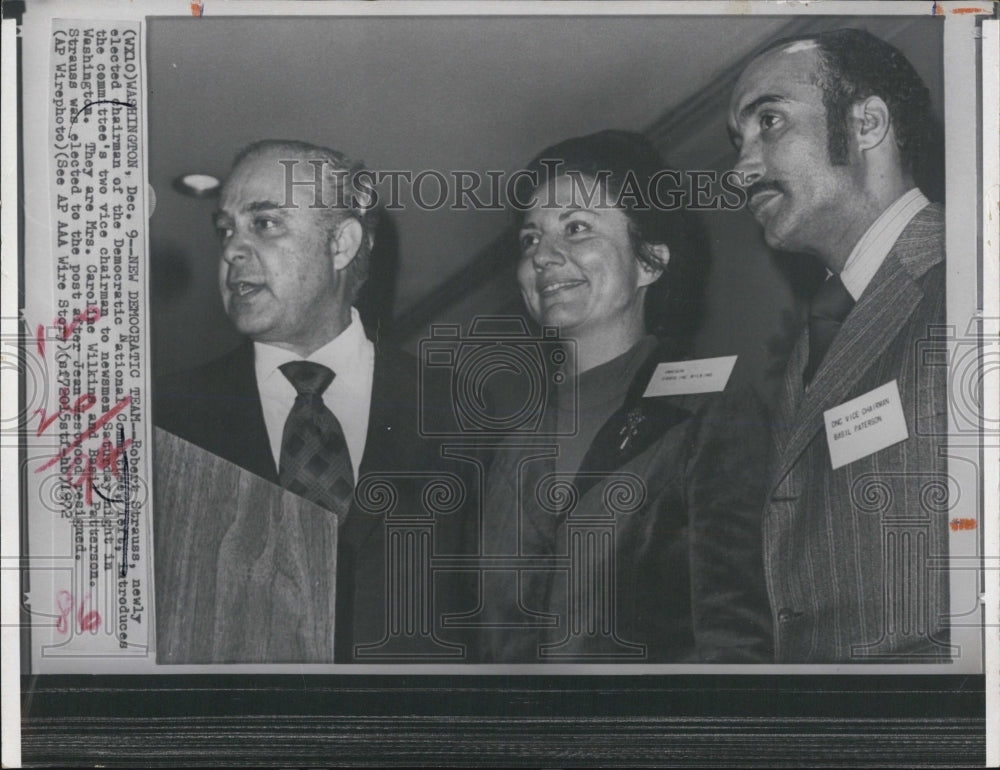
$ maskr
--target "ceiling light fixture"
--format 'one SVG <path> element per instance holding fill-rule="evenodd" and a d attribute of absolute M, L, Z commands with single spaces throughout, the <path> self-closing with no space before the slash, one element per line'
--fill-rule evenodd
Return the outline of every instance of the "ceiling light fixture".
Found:
<path fill-rule="evenodd" d="M 216 177 L 207 174 L 194 173 L 178 176 L 173 183 L 173 187 L 179 192 L 190 197 L 202 198 L 213 197 L 217 195 L 221 186 L 221 181 Z"/>

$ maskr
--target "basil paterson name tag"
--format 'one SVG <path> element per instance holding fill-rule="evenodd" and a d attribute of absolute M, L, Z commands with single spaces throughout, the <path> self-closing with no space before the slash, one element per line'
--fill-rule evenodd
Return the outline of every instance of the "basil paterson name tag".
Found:
<path fill-rule="evenodd" d="M 727 383 L 737 359 L 736 355 L 721 357 L 661 363 L 657 366 L 642 397 L 655 397 L 704 393 L 722 391 Z"/>
<path fill-rule="evenodd" d="M 909 438 L 896 379 L 860 396 L 824 412 L 824 418 L 832 468 L 836 469 Z"/>

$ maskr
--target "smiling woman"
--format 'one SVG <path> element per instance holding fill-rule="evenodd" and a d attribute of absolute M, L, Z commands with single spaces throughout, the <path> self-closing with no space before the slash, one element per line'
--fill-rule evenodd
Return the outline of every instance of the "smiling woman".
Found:
<path fill-rule="evenodd" d="M 521 261 L 517 275 L 528 310 L 540 321 L 573 331 L 578 352 L 587 356 L 592 343 L 615 349 L 606 339 L 609 334 L 623 335 L 613 343 L 631 345 L 646 332 L 667 338 L 680 350 L 687 349 L 690 335 L 699 323 L 710 258 L 697 220 L 685 212 L 679 199 L 663 194 L 664 183 L 678 175 L 642 135 L 623 131 L 608 131 L 566 141 L 544 150 L 526 169 L 517 198 L 536 204 L 521 215 Z M 550 318 L 533 304 L 531 288 L 577 272 L 590 289 L 584 294 L 592 300 L 583 316 L 568 325 Z M 561 254 L 572 249 L 569 266 L 556 264 L 552 254 Z M 594 269 L 602 274 L 592 282 L 585 282 L 581 275 Z M 609 246 L 615 255 L 615 267 L 606 264 Z M 635 285 L 608 286 L 620 280 L 635 281 Z M 577 364 L 580 372 L 590 367 Z"/>
<path fill-rule="evenodd" d="M 478 647 L 482 661 L 753 662 L 771 658 L 770 615 L 763 583 L 759 515 L 766 458 L 765 420 L 757 399 L 736 390 L 649 395 L 647 386 L 660 364 L 685 360 L 665 318 L 681 317 L 669 298 L 697 295 L 690 279 L 704 269 L 704 255 L 691 250 L 690 225 L 682 211 L 662 207 L 644 193 L 666 165 L 656 150 L 640 135 L 616 130 L 568 140 L 543 151 L 528 167 L 538 181 L 518 199 L 532 202 L 521 220 L 518 280 L 527 310 L 541 324 L 559 328 L 577 373 L 550 395 L 537 446 L 501 444 L 488 475 L 482 537 L 485 554 L 517 554 L 528 568 L 504 575 L 482 571 L 479 600 L 485 625 Z"/>
<path fill-rule="evenodd" d="M 622 210 L 612 205 L 586 206 L 572 177 L 563 175 L 547 183 L 546 190 L 538 190 L 520 231 L 521 257 L 518 274 L 522 295 L 531 315 L 542 324 L 558 326 L 577 341 L 577 369 L 584 372 L 617 356 L 637 343 L 644 331 L 643 311 L 646 288 L 660 277 L 669 260 L 669 250 L 664 243 L 650 246 L 653 257 L 648 264 L 640 261 L 634 253 L 629 230 L 629 220 Z"/>

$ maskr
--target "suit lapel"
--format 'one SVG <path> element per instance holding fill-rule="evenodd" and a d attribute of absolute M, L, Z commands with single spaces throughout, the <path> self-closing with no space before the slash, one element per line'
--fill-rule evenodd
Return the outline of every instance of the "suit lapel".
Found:
<path fill-rule="evenodd" d="M 678 359 L 676 351 L 662 344 L 649 357 L 636 374 L 622 406 L 609 418 L 598 432 L 582 461 L 574 483 L 581 496 L 598 482 L 601 474 L 613 473 L 652 446 L 671 428 L 689 416 L 689 411 L 677 405 L 677 399 L 673 397 L 642 397 L 657 364 Z"/>
<path fill-rule="evenodd" d="M 807 328 L 803 327 L 796 341 L 784 372 L 784 376 L 772 428 L 772 438 L 776 447 L 784 447 L 788 445 L 791 433 L 795 425 L 795 418 L 803 398 L 803 374 L 808 358 L 808 337 Z"/>
<path fill-rule="evenodd" d="M 227 416 L 225 421 L 228 427 L 223 438 L 230 446 L 225 456 L 242 458 L 242 464 L 250 471 L 274 483 L 278 483 L 278 473 L 270 447 L 255 373 L 253 344 L 248 341 L 235 350 L 220 375 L 226 380 L 223 390 L 227 395 L 223 402 Z"/>
<path fill-rule="evenodd" d="M 419 406 L 414 385 L 418 372 L 405 364 L 404 360 L 383 349 L 376 352 L 373 376 L 372 394 L 365 448 L 359 470 L 360 476 L 381 471 L 414 469 L 413 462 L 406 456 L 416 435 L 417 413 Z M 384 517 L 363 513 L 354 503 L 340 533 L 341 538 L 356 550 L 379 528 L 384 527 Z"/>
<path fill-rule="evenodd" d="M 907 322 L 924 295 L 916 279 L 943 258 L 943 217 L 939 206 L 927 206 L 905 229 L 838 333 L 809 388 L 802 393 L 802 374 L 808 347 L 807 334 L 801 335 L 787 369 L 782 402 L 782 421 L 777 430 L 778 444 L 776 472 L 772 478 L 775 486 L 780 482 L 823 425 L 822 412 L 846 400 L 858 382 L 879 360 L 885 350 Z M 785 413 L 785 406 L 796 403 L 791 394 L 800 394 L 796 408 Z"/>
<path fill-rule="evenodd" d="M 361 474 L 373 470 L 382 470 L 400 466 L 400 453 L 405 450 L 405 441 L 414 434 L 418 407 L 415 394 L 412 401 L 406 397 L 415 382 L 418 372 L 407 368 L 400 360 L 384 349 L 376 354 L 374 365 L 371 403 L 365 449 L 360 468 Z"/>

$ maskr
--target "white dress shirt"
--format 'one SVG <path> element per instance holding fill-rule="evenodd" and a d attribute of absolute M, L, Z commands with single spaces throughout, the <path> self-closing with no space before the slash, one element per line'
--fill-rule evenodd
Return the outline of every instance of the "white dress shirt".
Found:
<path fill-rule="evenodd" d="M 901 196 L 882 213 L 858 241 L 848 258 L 840 274 L 841 281 L 854 299 L 858 301 L 905 228 L 913 218 L 918 213 L 929 204 L 929 200 L 917 188 L 913 188 Z"/>
<path fill-rule="evenodd" d="M 334 372 L 335 378 L 323 394 L 323 402 L 337 418 L 343 429 L 356 481 L 359 477 L 359 470 L 365 447 L 370 411 L 374 364 L 374 346 L 366 337 L 358 312 L 352 307 L 350 325 L 337 337 L 304 359 L 285 349 L 262 343 L 254 343 L 256 377 L 262 405 L 265 424 L 276 468 L 280 465 L 281 444 L 284 427 L 297 395 L 295 388 L 277 367 L 292 361 L 304 360 L 324 365 Z"/>

